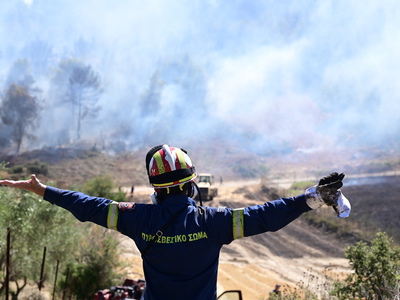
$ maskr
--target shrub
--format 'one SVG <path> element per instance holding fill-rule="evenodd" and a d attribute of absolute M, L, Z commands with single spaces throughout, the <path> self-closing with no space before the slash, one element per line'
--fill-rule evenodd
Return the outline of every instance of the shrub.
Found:
<path fill-rule="evenodd" d="M 345 252 L 345 256 L 350 262 L 354 273 L 348 276 L 344 282 L 336 282 L 332 290 L 331 294 L 338 297 L 338 299 L 395 299 L 400 293 L 399 287 L 400 273 L 400 247 L 396 246 L 391 247 L 392 239 L 382 232 L 377 232 L 375 240 L 374 238 L 369 246 L 364 242 L 359 242 L 347 248 Z"/>
<path fill-rule="evenodd" d="M 112 193 L 113 187 L 114 187 L 113 180 L 110 176 L 104 175 L 99 175 L 92 179 L 87 181 L 84 185 L 83 188 L 83 192 L 89 195 L 99 197 L 105 198 L 109 198 Z"/>
<path fill-rule="evenodd" d="M 41 162 L 37 160 L 35 162 L 26 164 L 26 166 L 28 173 L 33 174 L 37 174 L 48 175 L 48 168 L 47 164 Z"/>
<path fill-rule="evenodd" d="M 89 195 L 99 197 L 110 199 L 118 202 L 122 202 L 127 200 L 125 194 L 122 192 L 113 192 L 115 189 L 113 178 L 107 175 L 100 175 L 86 182 L 83 187 L 83 192 Z"/>
<path fill-rule="evenodd" d="M 92 300 L 96 292 L 101 289 L 117 285 L 124 279 L 121 270 L 129 265 L 124 260 L 120 260 L 121 253 L 118 242 L 113 234 L 102 228 L 95 226 L 91 226 L 89 234 L 82 244 L 79 259 L 73 264 L 69 264 L 65 270 L 62 278 L 58 283 L 60 290 L 67 287 L 69 293 L 77 300 Z M 68 281 L 66 283 L 68 271 L 70 274 Z"/>
<path fill-rule="evenodd" d="M 288 191 L 288 195 L 297 195 L 305 192 L 306 189 L 310 187 L 315 185 L 316 183 L 312 181 L 304 181 L 300 182 L 295 182 L 293 183 Z"/>
<path fill-rule="evenodd" d="M 0 179 L 4 179 L 4 172 L 1 171 L 8 171 L 9 169 L 7 167 L 8 163 L 9 164 L 8 162 L 0 161 Z"/>
<path fill-rule="evenodd" d="M 21 166 L 15 166 L 17 167 L 13 167 L 9 169 L 8 168 L 8 173 L 13 174 L 18 174 L 23 173 L 23 167 Z"/>

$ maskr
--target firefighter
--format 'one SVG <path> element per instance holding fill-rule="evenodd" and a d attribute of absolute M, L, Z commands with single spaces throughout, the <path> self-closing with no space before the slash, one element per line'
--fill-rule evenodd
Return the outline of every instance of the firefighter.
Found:
<path fill-rule="evenodd" d="M 218 263 L 221 247 L 237 239 L 281 229 L 304 213 L 325 205 L 336 206 L 342 195 L 340 190 L 344 174 L 333 173 L 321 179 L 317 185 L 309 189 L 303 194 L 293 197 L 283 198 L 260 205 L 234 209 L 225 207 L 207 207 L 197 206 L 194 198 L 197 190 L 194 181 L 197 175 L 195 167 L 185 150 L 167 145 L 160 145 L 151 149 L 146 156 L 146 167 L 149 180 L 155 191 L 151 196 L 152 204 L 143 204 L 130 202 L 120 203 L 107 199 L 89 196 L 79 192 L 64 190 L 42 184 L 33 174 L 28 181 L 14 181 L 2 180 L 0 184 L 34 192 L 49 202 L 68 210 L 80 221 L 90 221 L 104 227 L 116 230 L 133 239 L 143 258 L 143 267 L 146 283 L 145 300 L 177 300 L 181 299 L 204 300 L 216 299 Z"/>

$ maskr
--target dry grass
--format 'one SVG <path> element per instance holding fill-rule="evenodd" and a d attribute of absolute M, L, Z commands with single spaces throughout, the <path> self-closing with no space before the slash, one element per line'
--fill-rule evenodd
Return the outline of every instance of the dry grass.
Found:
<path fill-rule="evenodd" d="M 277 282 L 286 285 L 288 290 L 293 288 L 302 280 L 294 271 L 304 270 L 302 276 L 307 276 L 307 265 L 314 263 L 320 264 L 324 257 L 315 258 L 311 257 L 295 258 L 300 253 L 310 253 L 305 251 L 313 251 L 319 255 L 328 255 L 324 248 L 315 244 L 320 240 L 331 241 L 329 250 L 332 255 L 326 258 L 329 262 L 336 262 L 340 266 L 338 270 L 332 269 L 328 270 L 325 266 L 318 270 L 318 278 L 340 276 L 344 263 L 338 258 L 344 245 L 355 239 L 366 239 L 379 228 L 389 233 L 399 244 L 400 240 L 398 229 L 400 227 L 399 214 L 400 177 L 393 177 L 370 184 L 345 185 L 343 192 L 354 205 L 350 219 L 335 219 L 330 208 L 312 212 L 313 221 L 316 227 L 307 227 L 306 220 L 299 220 L 277 233 L 262 235 L 255 239 L 265 245 L 256 244 L 249 252 L 255 260 L 251 262 L 246 254 L 254 240 L 247 239 L 243 244 L 232 245 L 228 246 L 236 256 L 222 259 L 220 267 L 219 286 L 220 290 L 235 289 L 242 289 L 246 300 L 255 299 L 264 299 Z M 125 187 L 148 185 L 144 164 L 145 150 L 113 156 L 96 151 L 84 150 L 55 149 L 28 152 L 17 156 L 0 158 L 0 161 L 10 161 L 9 167 L 23 166 L 36 160 L 49 164 L 49 176 L 38 175 L 44 182 L 54 181 L 56 186 L 63 188 L 77 187 L 89 179 L 102 174 L 109 174 L 114 178 L 117 184 Z M 244 174 L 255 174 L 260 177 L 264 171 L 271 177 L 280 178 L 310 176 L 317 178 L 322 171 L 326 173 L 332 170 L 342 170 L 350 174 L 368 170 L 368 166 L 378 168 L 387 167 L 387 164 L 370 164 L 365 160 L 355 160 L 341 153 L 328 156 L 308 155 L 295 153 L 290 160 L 280 157 L 258 157 L 234 148 L 224 154 L 223 158 L 213 155 L 219 151 L 216 147 L 212 152 L 193 151 L 192 158 L 195 162 L 199 172 L 212 171 L 217 178 L 224 175 L 224 184 L 228 184 L 227 180 L 236 180 L 241 178 L 241 173 L 235 173 L 238 169 L 230 168 L 233 160 L 233 166 L 249 165 Z M 264 191 L 261 184 L 254 186 L 225 186 L 226 194 L 216 198 L 224 205 L 240 206 L 258 204 L 271 199 L 269 195 L 263 195 Z M 126 248 L 128 259 L 132 261 L 131 267 L 126 274 L 141 277 L 141 260 L 139 255 L 130 251 L 136 247 L 131 245 Z M 135 190 L 135 201 L 149 201 L 149 191 L 145 190 L 142 195 Z M 238 255 L 249 262 L 245 263 L 233 259 Z M 329 164 L 329 161 L 343 161 L 340 165 Z M 398 160 L 394 159 L 391 167 L 398 166 Z M 297 242 L 288 248 L 287 242 Z M 282 189 L 277 189 L 276 193 L 282 195 Z M 274 264 L 279 264 L 279 269 L 274 270 Z M 343 232 L 350 232 L 349 236 L 343 236 Z M 262 253 L 269 253 L 267 258 L 263 257 Z M 206 203 L 213 206 L 218 202 Z M 260 263 L 257 259 L 266 259 Z M 261 253 L 260 258 L 254 255 Z"/>

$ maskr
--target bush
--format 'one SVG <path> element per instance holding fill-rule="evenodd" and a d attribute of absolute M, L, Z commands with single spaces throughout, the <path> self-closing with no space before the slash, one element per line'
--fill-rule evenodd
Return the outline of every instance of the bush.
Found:
<path fill-rule="evenodd" d="M 122 192 L 113 192 L 115 189 L 113 178 L 107 175 L 101 175 L 87 181 L 83 187 L 83 192 L 89 195 L 99 197 L 110 199 L 118 202 L 122 202 L 127 200 L 125 194 Z"/>
<path fill-rule="evenodd" d="M 365 242 L 360 242 L 347 248 L 345 252 L 345 256 L 350 262 L 354 273 L 348 276 L 344 282 L 336 282 L 332 290 L 331 294 L 341 299 L 396 299 L 400 294 L 400 288 L 399 284 L 400 278 L 400 247 L 396 246 L 391 247 L 392 239 L 388 237 L 385 233 L 378 232 L 375 239 L 372 240 L 371 245 L 367 245 Z"/>
<path fill-rule="evenodd" d="M 95 293 L 99 290 L 120 284 L 123 279 L 123 274 L 121 270 L 129 265 L 126 262 L 120 259 L 121 253 L 117 240 L 114 235 L 101 227 L 91 226 L 90 231 L 86 239 L 81 246 L 80 256 L 77 262 L 68 265 L 63 272 L 63 277 L 58 283 L 60 291 L 65 287 L 69 289 L 68 293 L 72 294 L 76 300 L 92 300 Z M 67 273 L 69 273 L 69 278 L 67 283 Z"/>
<path fill-rule="evenodd" d="M 5 258 L 6 251 L 5 242 L 5 229 L 10 227 L 11 237 L 11 249 L 13 249 L 11 258 L 12 272 L 12 276 L 10 276 L 10 283 L 13 288 L 15 299 L 20 295 L 21 291 L 28 287 L 24 282 L 32 283 L 38 279 L 38 270 L 40 270 L 43 253 L 43 247 L 45 244 L 48 250 L 48 259 L 44 267 L 45 285 L 49 284 L 48 280 L 54 272 L 55 259 L 58 259 L 64 263 L 76 261 L 74 255 L 81 240 L 87 232 L 83 230 L 78 230 L 77 222 L 69 212 L 47 202 L 33 193 L 5 187 L 0 188 L 0 189 L 0 227 L 2 238 L 0 238 L 0 258 Z M 5 259 L 0 259 L 0 270 L 3 275 L 5 271 Z M 2 279 L 0 281 L 0 290 L 4 291 L 5 283 Z M 5 278 L 1 274 L 0 278 Z"/>
<path fill-rule="evenodd" d="M 28 173 L 33 174 L 41 174 L 47 176 L 48 174 L 48 168 L 47 164 L 39 162 L 38 160 L 34 162 L 26 164 L 26 166 Z"/>
<path fill-rule="evenodd" d="M 83 192 L 89 195 L 99 197 L 105 198 L 109 198 L 112 193 L 113 187 L 114 187 L 113 180 L 110 176 L 104 175 L 100 175 L 86 182 L 83 187 Z"/>
<path fill-rule="evenodd" d="M 0 170 L 7 170 L 8 169 L 7 166 L 9 163 L 7 162 L 2 161 L 1 163 L 0 161 Z"/>
<path fill-rule="evenodd" d="M 0 180 L 4 179 L 4 173 L 1 171 L 8 171 L 7 164 L 8 166 L 8 162 L 0 161 Z"/>
<path fill-rule="evenodd" d="M 295 182 L 293 183 L 288 191 L 288 195 L 295 196 L 293 195 L 298 195 L 304 193 L 306 189 L 315 185 L 316 183 L 312 181 L 304 181 L 302 182 Z"/>
<path fill-rule="evenodd" d="M 8 173 L 13 174 L 19 174 L 23 173 L 23 167 L 21 166 L 18 166 L 8 169 Z"/>

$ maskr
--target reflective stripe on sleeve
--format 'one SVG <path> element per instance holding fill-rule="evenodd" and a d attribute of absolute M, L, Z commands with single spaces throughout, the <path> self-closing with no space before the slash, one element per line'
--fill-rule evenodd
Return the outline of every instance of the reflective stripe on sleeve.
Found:
<path fill-rule="evenodd" d="M 113 201 L 109 206 L 107 221 L 107 227 L 110 229 L 117 230 L 118 212 L 118 202 Z"/>
<path fill-rule="evenodd" d="M 244 208 L 240 208 L 238 209 L 234 209 L 233 212 L 233 235 L 234 239 L 238 239 L 244 237 Z"/>

